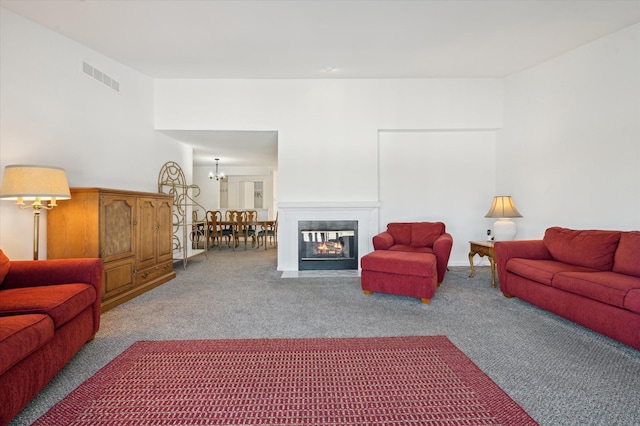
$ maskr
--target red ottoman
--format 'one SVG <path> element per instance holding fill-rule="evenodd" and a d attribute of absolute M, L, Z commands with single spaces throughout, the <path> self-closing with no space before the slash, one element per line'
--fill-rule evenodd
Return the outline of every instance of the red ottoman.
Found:
<path fill-rule="evenodd" d="M 420 298 L 424 304 L 428 304 L 435 293 L 437 284 L 436 256 L 430 253 L 418 253 L 395 251 L 377 250 L 366 255 L 361 258 L 361 285 L 364 293 L 368 295 L 376 292 Z"/>

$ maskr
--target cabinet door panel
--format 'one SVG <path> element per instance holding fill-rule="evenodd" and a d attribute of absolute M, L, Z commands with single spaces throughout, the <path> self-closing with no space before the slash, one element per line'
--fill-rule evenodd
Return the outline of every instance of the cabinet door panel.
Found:
<path fill-rule="evenodd" d="M 60 202 L 58 206 L 47 213 L 47 259 L 100 257 L 100 247 L 99 194 L 95 192 L 75 191 L 71 189 L 71 199 Z"/>
<path fill-rule="evenodd" d="M 102 300 L 104 301 L 116 295 L 131 289 L 135 285 L 134 276 L 134 259 L 132 258 L 122 260 L 105 264 L 103 286 L 103 291 Z"/>
<path fill-rule="evenodd" d="M 155 199 L 147 198 L 139 198 L 138 201 L 137 233 L 138 237 L 137 258 L 137 270 L 145 269 L 157 263 L 157 244 L 156 240 L 157 230 L 156 210 L 157 202 Z"/>
<path fill-rule="evenodd" d="M 123 195 L 104 195 L 101 199 L 101 208 L 102 212 L 100 216 L 101 248 L 101 252 L 100 256 L 107 262 L 135 255 L 135 236 L 134 232 L 135 216 L 135 197 Z"/>

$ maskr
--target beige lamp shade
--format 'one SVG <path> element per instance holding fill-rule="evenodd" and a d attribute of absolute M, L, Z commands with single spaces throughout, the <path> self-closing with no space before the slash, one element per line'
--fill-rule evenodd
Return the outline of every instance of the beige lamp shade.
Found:
<path fill-rule="evenodd" d="M 495 241 L 506 241 L 513 240 L 517 233 L 517 225 L 509 218 L 523 217 L 516 208 L 511 196 L 495 196 L 491 207 L 485 217 L 494 218 L 498 218 L 498 220 L 494 223 L 493 234 Z"/>
<path fill-rule="evenodd" d="M 485 217 L 492 218 L 500 218 L 523 217 L 516 208 L 511 196 L 495 196 L 491 207 Z"/>
<path fill-rule="evenodd" d="M 64 169 L 55 167 L 30 165 L 10 165 L 5 167 L 5 171 L 0 188 L 0 199 L 13 200 L 35 200 L 39 198 L 41 200 L 65 200 L 71 198 L 67 177 Z"/>
<path fill-rule="evenodd" d="M 50 210 L 57 205 L 57 200 L 67 200 L 71 198 L 65 170 L 61 168 L 45 166 L 27 165 L 10 165 L 5 167 L 5 171 L 0 186 L 0 199 L 9 200 L 15 200 L 20 209 L 32 209 L 34 216 L 33 260 L 39 260 L 39 221 L 41 210 Z M 24 200 L 33 202 L 29 205 L 25 205 Z M 47 205 L 42 201 L 48 201 Z"/>

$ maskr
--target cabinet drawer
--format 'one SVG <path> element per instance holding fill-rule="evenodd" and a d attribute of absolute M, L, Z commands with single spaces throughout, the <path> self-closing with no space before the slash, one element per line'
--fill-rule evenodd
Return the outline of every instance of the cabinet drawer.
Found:
<path fill-rule="evenodd" d="M 492 257 L 494 256 L 493 249 L 492 247 L 479 247 L 476 249 L 476 253 L 481 256 L 488 256 Z"/>
<path fill-rule="evenodd" d="M 163 278 L 173 273 L 173 265 L 172 261 L 168 261 L 146 269 L 137 272 L 136 277 L 136 286 L 141 286 L 149 284 L 155 281 Z"/>
<path fill-rule="evenodd" d="M 134 267 L 135 259 L 132 257 L 126 259 L 105 263 L 104 268 L 104 275 L 102 300 L 104 301 L 116 295 L 131 289 L 134 285 Z"/>

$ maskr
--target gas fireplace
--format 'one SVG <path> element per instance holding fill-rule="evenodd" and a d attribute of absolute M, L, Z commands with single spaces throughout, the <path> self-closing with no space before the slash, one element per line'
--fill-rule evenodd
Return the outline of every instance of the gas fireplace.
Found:
<path fill-rule="evenodd" d="M 324 270 L 357 269 L 358 253 L 357 247 L 358 243 L 357 231 L 358 221 L 298 221 L 299 239 L 299 270 Z"/>

